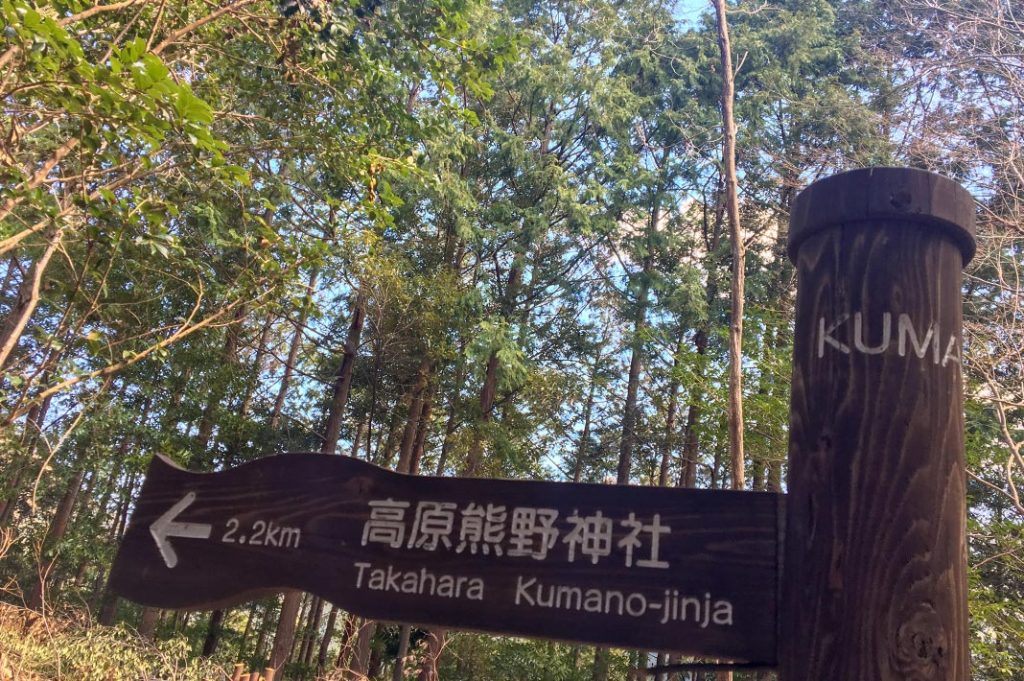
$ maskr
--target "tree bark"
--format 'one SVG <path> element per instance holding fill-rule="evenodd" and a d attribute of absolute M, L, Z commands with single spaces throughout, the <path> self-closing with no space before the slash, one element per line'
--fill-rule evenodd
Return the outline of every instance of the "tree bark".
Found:
<path fill-rule="evenodd" d="M 335 668 L 341 670 L 347 669 L 346 665 L 351 653 L 351 645 L 355 634 L 357 619 L 354 615 L 349 614 L 345 620 L 341 638 L 339 642 L 339 650 L 338 655 L 335 661 Z"/>
<path fill-rule="evenodd" d="M 419 476 L 422 458 L 425 452 L 427 439 L 430 429 L 434 398 L 434 387 L 432 386 L 428 389 L 421 413 L 414 443 L 412 459 L 410 463 L 410 473 Z"/>
<path fill-rule="evenodd" d="M 478 421 L 475 425 L 464 472 L 465 477 L 475 477 L 479 475 L 482 462 L 484 435 L 484 430 L 490 421 L 495 400 L 499 360 L 496 353 L 492 352 L 488 359 L 485 374 L 484 384 L 481 389 L 479 401 L 479 416 Z"/>
<path fill-rule="evenodd" d="M 268 603 L 265 606 L 256 643 L 254 649 L 253 657 L 261 661 L 265 654 L 264 649 L 268 640 L 270 631 L 270 626 L 273 621 L 272 615 L 275 608 L 274 604 Z M 240 655 L 244 652 L 240 650 Z"/>
<path fill-rule="evenodd" d="M 402 473 L 409 473 L 411 469 L 411 464 L 414 453 L 414 447 L 430 379 L 431 369 L 431 362 L 424 357 L 417 370 L 415 383 L 412 389 L 411 397 L 406 425 L 404 429 L 399 451 L 399 459 L 396 470 Z"/>
<path fill-rule="evenodd" d="M 45 419 L 52 401 L 48 398 L 40 404 L 33 405 L 26 417 L 21 439 L 24 456 L 15 465 L 15 469 L 12 475 L 12 479 L 8 486 L 9 490 L 7 498 L 0 501 L 0 527 L 6 526 L 12 517 L 21 493 L 21 486 L 24 481 L 27 467 L 36 450 Z"/>
<path fill-rule="evenodd" d="M 670 380 L 669 395 L 668 402 L 666 406 L 666 415 L 665 430 L 662 442 L 662 447 L 658 485 L 663 487 L 668 486 L 669 468 L 672 454 L 675 449 L 676 439 L 676 417 L 679 387 L 679 381 L 677 377 L 677 371 L 683 344 L 682 332 L 680 334 L 676 348 Z"/>
<path fill-rule="evenodd" d="M 721 108 L 723 127 L 723 163 L 725 175 L 725 188 L 726 210 L 730 234 L 732 261 L 730 292 L 731 308 L 729 338 L 729 399 L 728 422 L 732 489 L 739 490 L 744 488 L 744 428 L 742 386 L 742 349 L 745 279 L 745 246 L 742 235 L 738 202 L 738 183 L 736 169 L 736 128 L 733 111 L 735 92 L 729 28 L 726 13 L 725 0 L 712 0 L 715 8 L 722 77 Z M 716 675 L 719 681 L 733 681 L 733 672 L 720 672 Z"/>
<path fill-rule="evenodd" d="M 309 594 L 303 594 L 299 613 L 296 622 L 297 630 L 300 626 L 304 634 L 308 624 L 307 620 L 315 597 Z M 295 661 L 299 651 L 299 647 L 302 641 L 302 637 L 293 637 L 292 646 L 285 661 Z"/>
<path fill-rule="evenodd" d="M 308 666 L 311 664 L 314 650 L 319 642 L 319 629 L 325 603 L 322 598 L 316 597 L 310 611 L 299 657 L 299 659 L 304 666 Z"/>
<path fill-rule="evenodd" d="M 365 316 L 366 297 L 360 292 L 356 296 L 353 307 L 352 316 L 343 352 L 343 358 L 335 377 L 331 402 L 321 451 L 325 453 L 335 453 L 351 385 L 355 359 L 358 352 Z"/>
<path fill-rule="evenodd" d="M 441 449 L 434 475 L 444 475 L 454 434 L 458 427 L 458 405 L 460 401 L 460 395 L 465 374 L 466 359 L 465 354 L 465 339 L 461 342 L 449 399 L 445 426 Z"/>
<path fill-rule="evenodd" d="M 404 662 L 407 655 L 410 641 L 411 631 L 410 625 L 402 625 L 400 629 L 399 646 L 394 665 L 392 675 L 392 681 L 402 681 L 404 676 Z"/>
<path fill-rule="evenodd" d="M 288 389 L 304 336 L 307 321 L 312 299 L 319 273 L 319 269 L 314 269 L 310 274 L 302 307 L 289 346 L 289 350 L 284 369 L 269 422 L 270 430 L 278 429 Z"/>
<path fill-rule="evenodd" d="M 145 640 L 152 641 L 154 637 L 156 627 L 159 621 L 162 610 L 157 608 L 143 607 L 140 616 L 140 622 L 137 630 L 140 637 Z"/>
<path fill-rule="evenodd" d="M 609 675 L 609 656 L 608 649 L 603 647 L 596 647 L 594 653 L 594 658 L 591 671 L 591 677 L 592 681 L 608 681 Z"/>
<path fill-rule="evenodd" d="M 30 593 L 27 605 L 30 609 L 40 610 L 44 607 L 46 590 L 50 575 L 56 563 L 56 547 L 62 539 L 68 528 L 79 493 L 85 473 L 84 468 L 80 468 L 72 476 L 58 505 L 44 540 L 42 561 L 37 579 Z"/>
<path fill-rule="evenodd" d="M 344 348 L 344 356 L 335 377 L 331 403 L 328 411 L 326 428 L 321 448 L 322 453 L 332 454 L 336 451 L 342 420 L 349 395 L 355 358 L 358 350 L 365 317 L 365 299 L 362 294 L 357 294 L 353 308 L 352 316 Z M 281 615 L 275 635 L 269 666 L 278 670 L 286 660 L 293 645 L 301 593 L 292 591 L 285 594 L 282 605 Z"/>
<path fill-rule="evenodd" d="M 279 670 L 287 660 L 291 650 L 296 628 L 296 622 L 301 602 L 301 592 L 295 591 L 288 591 L 284 596 L 268 664 L 272 668 Z"/>
<path fill-rule="evenodd" d="M 631 472 L 632 457 L 636 434 L 635 431 L 639 415 L 638 398 L 640 375 L 642 369 L 643 331 L 645 326 L 648 300 L 648 282 L 649 266 L 645 264 L 640 293 L 635 316 L 628 377 L 626 401 L 624 406 L 616 484 L 628 484 Z"/>
<path fill-rule="evenodd" d="M 322 674 L 326 667 L 327 656 L 329 651 L 329 647 L 334 634 L 338 612 L 338 608 L 332 604 L 330 609 L 325 630 L 318 649 L 316 671 L 318 676 Z"/>
<path fill-rule="evenodd" d="M 730 233 L 732 260 L 732 273 L 730 290 L 731 310 L 729 341 L 729 436 L 732 489 L 744 488 L 744 429 L 742 387 L 742 347 L 745 283 L 745 259 L 746 251 L 740 221 L 736 164 L 736 126 L 733 112 L 735 92 L 729 28 L 726 13 L 725 0 L 713 0 L 716 12 L 718 38 L 722 76 L 721 107 L 724 138 L 723 146 L 726 210 Z"/>
<path fill-rule="evenodd" d="M 578 484 L 581 480 L 583 468 L 589 446 L 592 426 L 592 414 L 596 396 L 597 379 L 603 347 L 603 340 L 598 345 L 590 376 L 587 399 L 584 410 L 584 425 L 577 448 L 573 471 L 573 482 Z"/>
<path fill-rule="evenodd" d="M 40 291 L 42 279 L 48 264 L 61 242 L 63 229 L 56 229 L 49 236 L 45 250 L 32 265 L 20 284 L 17 296 L 0 329 L 0 371 L 5 368 L 12 353 L 19 341 L 26 325 L 34 312 L 40 300 Z"/>
<path fill-rule="evenodd" d="M 377 629 L 377 621 L 362 619 L 355 635 L 355 643 L 351 662 L 348 669 L 349 677 L 355 681 L 359 681 L 368 674 L 371 660 L 371 645 Z"/>
<path fill-rule="evenodd" d="M 440 658 L 444 649 L 447 630 L 439 628 L 433 628 L 428 630 L 426 640 L 426 654 L 422 663 L 418 679 L 418 681 L 439 681 L 439 674 L 438 670 Z"/>
<path fill-rule="evenodd" d="M 483 446 L 486 428 L 491 419 L 496 397 L 498 373 L 500 362 L 496 351 L 492 351 L 488 359 L 485 374 L 485 380 L 480 392 L 478 420 L 474 427 L 473 437 L 469 449 L 464 475 L 468 477 L 478 477 L 482 464 Z M 502 302 L 502 317 L 506 320 L 511 320 L 520 289 L 523 272 L 523 256 L 517 255 L 510 269 L 507 283 Z"/>
<path fill-rule="evenodd" d="M 218 646 L 223 629 L 223 622 L 227 613 L 223 608 L 212 611 L 201 655 L 204 657 L 210 657 L 215 653 Z"/>
<path fill-rule="evenodd" d="M 260 608 L 260 604 L 254 601 L 251 605 L 247 613 L 245 626 L 241 637 L 239 641 L 237 657 L 242 657 L 252 631 L 257 614 Z"/>

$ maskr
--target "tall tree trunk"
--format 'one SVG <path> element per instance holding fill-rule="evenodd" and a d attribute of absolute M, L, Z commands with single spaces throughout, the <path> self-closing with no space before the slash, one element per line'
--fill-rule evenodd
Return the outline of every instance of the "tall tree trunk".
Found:
<path fill-rule="evenodd" d="M 646 232 L 646 251 L 644 255 L 640 283 L 640 288 L 636 304 L 628 379 L 626 401 L 624 407 L 617 477 L 617 484 L 628 484 L 631 473 L 632 458 L 636 437 L 636 428 L 639 417 L 638 392 L 642 364 L 643 346 L 649 301 L 649 291 L 653 267 L 654 235 L 661 221 L 661 211 L 662 191 L 658 190 L 652 199 Z M 667 161 L 668 149 L 663 160 Z"/>
<path fill-rule="evenodd" d="M 500 362 L 496 350 L 491 352 L 487 363 L 484 382 L 480 393 L 478 422 L 475 424 L 464 473 L 465 477 L 478 477 L 482 464 L 483 446 L 486 427 L 491 420 L 497 392 L 497 381 Z M 523 256 L 517 254 L 510 269 L 507 283 L 502 302 L 502 318 L 511 322 L 522 282 L 523 270 Z"/>
<path fill-rule="evenodd" d="M 44 425 L 52 400 L 49 396 L 40 404 L 32 405 L 27 415 L 22 432 L 21 441 L 22 456 L 18 458 L 13 467 L 13 472 L 6 471 L 11 477 L 8 487 L 7 497 L 0 501 L 0 527 L 4 527 L 10 522 L 18 503 L 22 490 L 22 485 L 26 483 L 29 467 L 38 447 Z M 44 382 L 48 381 L 48 375 L 44 377 Z"/>
<path fill-rule="evenodd" d="M 668 486 L 669 467 L 676 442 L 676 418 L 679 384 L 677 373 L 680 355 L 683 348 L 683 335 L 680 333 L 676 348 L 670 380 L 669 395 L 668 402 L 666 406 L 666 415 L 665 430 L 662 442 L 662 446 L 658 486 Z"/>
<path fill-rule="evenodd" d="M 649 266 L 645 265 L 635 316 L 626 397 L 624 408 L 616 484 L 628 484 L 630 479 L 633 449 L 636 435 L 635 431 L 639 415 L 638 394 L 642 360 L 643 331 L 646 324 L 648 297 L 648 282 Z"/>
<path fill-rule="evenodd" d="M 249 416 L 258 386 L 266 354 L 273 320 L 272 316 L 268 314 L 257 342 L 257 347 L 246 383 L 243 396 L 237 412 L 240 417 L 245 418 Z M 232 434 L 227 446 L 225 458 L 229 465 L 233 465 L 240 460 L 243 444 L 240 431 Z"/>
<path fill-rule="evenodd" d="M 454 434 L 458 427 L 458 407 L 463 381 L 465 376 L 466 360 L 465 354 L 466 344 L 465 339 L 461 340 L 452 386 L 451 393 L 449 398 L 444 433 L 439 457 L 435 471 L 435 475 L 444 475 Z"/>
<path fill-rule="evenodd" d="M 432 388 L 430 384 L 431 366 L 430 362 L 424 358 L 417 372 L 417 382 L 413 389 L 413 397 L 405 430 L 403 436 L 397 472 L 418 475 L 420 462 L 425 444 L 426 433 L 432 407 Z M 409 625 L 401 625 L 399 647 L 392 673 L 393 680 L 401 681 L 404 673 L 404 659 L 407 654 L 411 629 Z"/>
<path fill-rule="evenodd" d="M 410 625 L 402 625 L 400 629 L 399 645 L 392 674 L 392 681 L 402 681 L 404 677 L 404 664 L 408 651 L 410 641 L 411 631 Z"/>
<path fill-rule="evenodd" d="M 447 630 L 439 628 L 433 628 L 428 630 L 426 640 L 426 653 L 418 677 L 418 681 L 439 681 L 439 661 L 444 649 Z"/>
<path fill-rule="evenodd" d="M 590 441 L 592 426 L 592 414 L 596 396 L 597 382 L 604 342 L 602 337 L 602 341 L 598 344 L 590 374 L 587 398 L 584 410 L 584 425 L 577 448 L 573 471 L 573 482 L 578 483 L 582 480 L 582 473 Z"/>
<path fill-rule="evenodd" d="M 286 662 L 292 648 L 302 593 L 297 591 L 285 592 L 269 660 L 267 665 L 277 670 Z"/>
<path fill-rule="evenodd" d="M 252 632 L 255 620 L 260 609 L 260 605 L 257 601 L 251 604 L 247 613 L 245 625 L 242 636 L 239 641 L 237 657 L 242 657 L 250 636 Z"/>
<path fill-rule="evenodd" d="M 697 435 L 697 430 L 700 418 L 703 393 L 697 385 L 691 389 L 686 423 L 684 427 L 683 460 L 683 468 L 679 484 L 681 487 L 692 488 L 696 486 L 697 474 L 697 465 L 699 457 L 699 443 Z M 695 333 L 694 344 L 696 354 L 702 358 L 706 352 L 707 344 L 707 334 L 702 328 Z M 703 379 L 702 370 L 697 378 Z"/>
<path fill-rule="evenodd" d="M 721 109 L 724 135 L 723 150 L 723 162 L 725 174 L 725 197 L 732 252 L 731 307 L 729 342 L 729 439 L 732 489 L 744 488 L 744 429 L 742 387 L 742 350 L 745 280 L 745 261 L 746 249 L 740 222 L 736 165 L 736 126 L 733 113 L 734 101 L 734 74 L 728 23 L 726 13 L 725 0 L 712 0 L 716 10 L 717 28 L 722 76 Z"/>
<path fill-rule="evenodd" d="M 592 681 L 608 681 L 609 675 L 609 664 L 610 662 L 608 649 L 603 647 L 596 647 L 594 651 L 594 658 L 591 671 L 591 677 Z"/>
<path fill-rule="evenodd" d="M 413 452 L 412 459 L 410 463 L 410 473 L 414 475 L 419 475 L 422 458 L 425 452 L 427 438 L 429 433 L 434 399 L 434 393 L 435 387 L 432 385 L 428 390 L 425 398 L 420 417 L 413 446 Z"/>
<path fill-rule="evenodd" d="M 349 455 L 352 458 L 358 458 L 358 456 L 362 439 L 366 425 L 362 419 L 356 422 L 356 428 L 354 436 L 353 435 L 352 446 Z"/>
<path fill-rule="evenodd" d="M 265 654 L 265 647 L 269 636 L 271 624 L 274 620 L 273 615 L 276 608 L 276 603 L 273 602 L 266 604 L 263 615 L 257 639 L 254 649 L 253 657 L 261 661 Z"/>
<path fill-rule="evenodd" d="M 215 428 L 226 392 L 226 386 L 219 380 L 212 389 L 206 406 L 201 417 L 196 438 L 197 447 L 202 452 L 207 451 Z M 222 354 L 224 365 L 229 366 L 237 365 L 239 361 L 238 353 L 242 327 L 247 312 L 244 305 L 238 308 L 226 330 L 225 343 Z M 217 609 L 211 612 L 203 648 L 203 657 L 209 657 L 216 651 L 222 631 L 222 624 L 226 614 L 223 609 Z M 213 464 L 213 454 L 209 455 L 209 464 Z M 231 465 L 232 461 L 228 460 L 224 464 Z"/>
<path fill-rule="evenodd" d="M 216 652 L 223 629 L 223 624 L 226 614 L 226 610 L 222 609 L 212 611 L 205 638 L 201 655 L 204 657 L 210 657 Z"/>
<path fill-rule="evenodd" d="M 377 622 L 369 619 L 362 619 L 355 634 L 355 641 L 352 658 L 348 670 L 349 678 L 357 681 L 367 676 L 370 668 L 371 659 L 371 645 L 377 629 Z"/>
<path fill-rule="evenodd" d="M 383 443 L 379 437 L 373 461 L 381 467 L 391 467 L 393 456 L 400 440 L 398 433 L 405 428 L 399 428 L 402 414 L 408 412 L 408 405 L 411 401 L 411 392 L 406 391 L 396 402 L 389 418 L 386 437 L 383 438 Z"/>
<path fill-rule="evenodd" d="M 327 417 L 327 424 L 321 448 L 321 452 L 333 454 L 337 447 L 342 420 L 349 395 L 355 358 L 358 350 L 365 317 L 365 298 L 361 293 L 356 296 L 349 328 L 344 347 L 344 355 L 333 384 L 332 398 Z M 269 663 L 270 668 L 278 669 L 285 662 L 292 648 L 301 593 L 292 591 L 285 594 Z"/>
<path fill-rule="evenodd" d="M 58 504 L 53 518 L 44 539 L 41 563 L 39 567 L 39 573 L 31 591 L 27 604 L 30 609 L 37 610 L 43 609 L 45 602 L 45 594 L 50 575 L 56 563 L 56 548 L 62 539 L 68 528 L 79 493 L 85 473 L 84 468 L 79 467 L 70 480 Z"/>
<path fill-rule="evenodd" d="M 414 452 L 414 447 L 430 379 L 431 369 L 431 362 L 424 357 L 417 370 L 415 383 L 412 388 L 411 397 L 406 425 L 404 429 L 399 451 L 399 459 L 396 470 L 403 473 L 410 473 L 411 463 Z"/>
<path fill-rule="evenodd" d="M 152 641 L 154 637 L 155 631 L 162 611 L 160 609 L 151 607 L 143 607 L 140 616 L 140 622 L 137 631 L 140 637 L 146 640 Z"/>
<path fill-rule="evenodd" d="M 115 515 L 115 522 L 112 529 L 113 541 L 118 544 L 123 536 L 127 520 L 127 515 L 130 501 L 134 494 L 134 487 L 137 477 L 136 473 L 132 472 L 129 476 L 127 482 L 121 490 L 121 495 Z M 97 620 L 99 624 L 107 626 L 113 625 L 117 614 L 118 596 L 100 578 L 98 582 L 101 586 Z"/>
<path fill-rule="evenodd" d="M 108 588 L 104 588 L 102 592 L 103 594 L 97 618 L 98 623 L 105 626 L 111 626 L 115 623 L 119 598 Z"/>
<path fill-rule="evenodd" d="M 723 127 L 723 163 L 725 174 L 725 195 L 732 254 L 732 273 L 730 290 L 731 310 L 729 341 L 729 400 L 728 423 L 732 489 L 744 488 L 744 429 L 742 387 L 742 349 L 745 279 L 745 246 L 741 229 L 738 200 L 738 183 L 736 169 L 736 128 L 733 111 L 734 101 L 734 73 L 725 0 L 712 0 L 715 8 L 722 77 L 721 108 Z M 732 681 L 732 672 L 720 672 L 718 676 L 719 681 Z"/>
<path fill-rule="evenodd" d="M 304 636 L 299 656 L 299 660 L 305 667 L 311 664 L 314 650 L 320 639 L 319 632 L 320 624 L 325 603 L 320 597 L 316 597 L 312 606 L 308 617 L 306 630 Z"/>
<path fill-rule="evenodd" d="M 63 229 L 56 229 L 49 235 L 46 248 L 24 276 L 10 310 L 0 327 L 0 370 L 3 370 L 18 342 L 24 329 L 39 303 L 42 279 L 48 264 L 61 242 Z"/>
<path fill-rule="evenodd" d="M 356 295 L 350 324 L 343 351 L 343 358 L 335 377 L 330 407 L 321 451 L 325 453 L 335 453 L 351 385 L 355 359 L 358 352 L 365 316 L 366 297 L 361 292 Z"/>
<path fill-rule="evenodd" d="M 314 601 L 316 597 L 309 594 L 304 594 L 301 600 L 301 605 L 299 614 L 297 620 L 297 627 L 301 627 L 300 631 L 304 634 L 308 627 L 308 619 Z M 286 661 L 295 661 L 298 655 L 300 645 L 302 642 L 302 636 L 293 637 L 293 644 Z"/>
<path fill-rule="evenodd" d="M 491 419 L 496 395 L 499 360 L 496 352 L 492 352 L 488 359 L 483 386 L 482 385 L 479 401 L 479 415 L 477 424 L 475 424 L 464 473 L 465 477 L 475 477 L 479 475 L 482 462 L 484 435 L 484 431 Z"/>
<path fill-rule="evenodd" d="M 317 657 L 316 673 L 318 678 L 326 668 L 326 662 L 330 644 L 333 637 L 339 610 L 336 606 L 332 605 L 330 609 L 324 634 L 320 642 Z"/>
<path fill-rule="evenodd" d="M 283 374 L 281 379 L 269 422 L 270 429 L 274 430 L 279 427 L 281 417 L 286 397 L 304 336 L 312 299 L 319 273 L 319 269 L 314 269 L 310 274 L 303 303 L 291 340 Z"/>
<path fill-rule="evenodd" d="M 351 647 L 356 631 L 357 617 L 349 613 L 345 620 L 341 638 L 339 641 L 339 652 L 335 662 L 335 668 L 341 670 L 347 670 L 347 666 L 351 653 Z"/>

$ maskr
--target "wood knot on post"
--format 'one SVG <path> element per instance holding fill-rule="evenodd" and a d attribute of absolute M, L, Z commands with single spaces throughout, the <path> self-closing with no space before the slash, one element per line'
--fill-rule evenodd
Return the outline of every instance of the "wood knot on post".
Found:
<path fill-rule="evenodd" d="M 909 190 L 903 189 L 904 190 L 895 191 L 890 197 L 890 204 L 896 211 L 906 211 L 912 202 L 912 195 Z"/>
<path fill-rule="evenodd" d="M 948 633 L 936 612 L 929 605 L 922 605 L 901 622 L 895 634 L 893 667 L 909 681 L 927 681 L 946 678 L 949 648 Z"/>

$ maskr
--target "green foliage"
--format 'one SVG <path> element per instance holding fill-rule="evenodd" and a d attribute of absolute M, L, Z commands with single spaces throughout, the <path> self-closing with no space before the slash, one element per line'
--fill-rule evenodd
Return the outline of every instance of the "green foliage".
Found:
<path fill-rule="evenodd" d="M 464 473 L 479 455 L 478 474 L 514 478 L 614 481 L 625 436 L 629 366 L 638 359 L 630 482 L 682 484 L 691 472 L 700 488 L 729 485 L 727 412 L 730 246 L 723 216 L 719 52 L 713 16 L 659 0 L 514 0 L 383 0 L 214 3 L 148 2 L 99 6 L 77 0 L 0 0 L 0 53 L 0 335 L 13 328 L 32 293 L 32 267 L 43 261 L 38 293 L 0 371 L 0 520 L 4 584 L 29 597 L 45 565 L 47 604 L 110 605 L 103 581 L 149 458 L 158 452 L 194 469 L 213 470 L 281 451 L 319 449 L 345 357 L 354 358 L 338 451 L 393 466 L 408 425 L 424 435 L 415 458 L 421 472 Z M 1023 665 L 1020 506 L 1024 402 L 1021 392 L 1021 174 L 1019 28 L 981 0 L 874 2 L 772 0 L 763 5 L 729 3 L 736 67 L 742 223 L 748 240 L 744 362 L 747 480 L 759 490 L 784 480 L 794 278 L 785 250 L 787 217 L 795 192 L 820 175 L 867 164 L 909 164 L 943 170 L 969 182 L 982 200 L 980 249 L 965 289 L 968 483 L 972 634 L 976 678 L 1010 680 Z M 74 656 L 109 678 L 208 678 L 215 668 L 187 662 L 206 640 L 208 615 L 158 628 L 156 648 L 144 645 L 124 628 L 94 628 L 76 613 L 48 639 L 37 630 L 22 643 L 6 624 L 2 643 L 39 676 L 82 674 Z M 593 649 L 460 633 L 442 656 L 442 678 L 590 679 Z M 278 607 L 266 602 L 229 612 L 214 660 L 264 662 Z M 385 675 L 398 648 L 398 628 L 384 626 L 373 644 L 376 677 Z M 613 651 L 610 678 L 624 678 L 636 659 Z M 315 662 L 291 660 L 289 674 L 311 679 Z M 56 527 L 57 509 L 70 497 L 74 508 L 65 527 Z M 125 626 L 138 624 L 139 611 L 123 605 L 117 612 Z M 410 658 L 423 661 L 423 632 L 417 632 Z"/>
<path fill-rule="evenodd" d="M 458 680 L 480 678 L 481 674 L 497 681 L 584 681 L 592 679 L 593 647 L 544 642 L 536 642 L 515 638 L 501 638 L 464 634 L 454 637 L 450 643 L 452 654 L 439 672 L 444 679 Z M 611 678 L 623 678 L 629 667 L 629 655 L 621 652 L 611 653 L 609 668 Z"/>
<path fill-rule="evenodd" d="M 3 604 L 0 608 L 0 651 L 7 666 L 0 674 L 13 674 L 14 678 L 77 679 L 84 681 L 134 681 L 141 678 L 158 678 L 170 681 L 186 681 L 224 677 L 224 669 L 201 658 L 193 657 L 187 641 L 180 637 L 167 638 L 154 644 L 140 639 L 137 634 L 124 626 L 106 627 L 90 624 L 86 613 L 68 613 L 62 618 L 53 618 L 43 623 L 34 613 Z"/>

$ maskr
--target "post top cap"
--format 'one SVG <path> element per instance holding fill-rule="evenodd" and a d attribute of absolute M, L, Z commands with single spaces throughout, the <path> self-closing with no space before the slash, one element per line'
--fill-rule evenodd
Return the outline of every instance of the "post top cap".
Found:
<path fill-rule="evenodd" d="M 871 167 L 847 171 L 816 181 L 799 193 L 792 204 L 788 242 L 788 255 L 795 262 L 800 245 L 809 237 L 827 228 L 868 221 L 891 220 L 919 222 L 933 226 L 951 237 L 961 250 L 965 265 L 975 254 L 974 200 L 970 193 L 953 180 L 941 175 L 920 169 L 896 167 Z"/>

